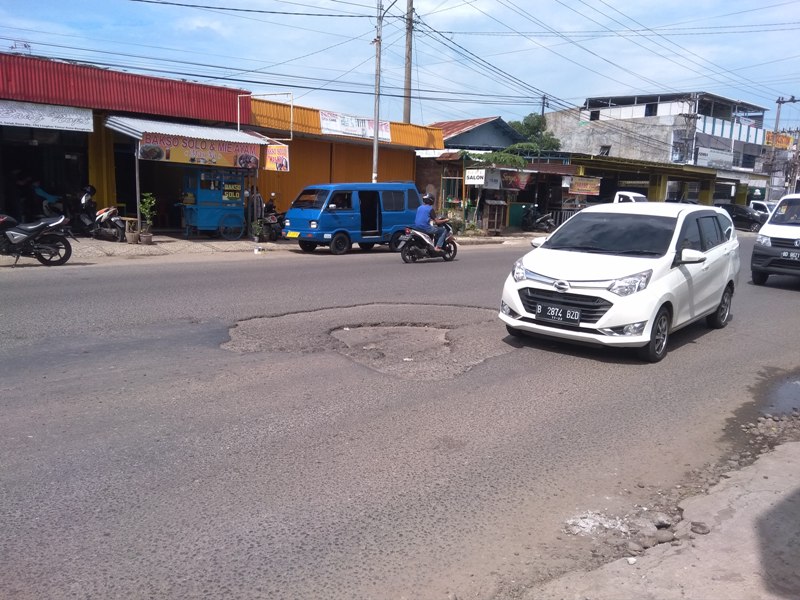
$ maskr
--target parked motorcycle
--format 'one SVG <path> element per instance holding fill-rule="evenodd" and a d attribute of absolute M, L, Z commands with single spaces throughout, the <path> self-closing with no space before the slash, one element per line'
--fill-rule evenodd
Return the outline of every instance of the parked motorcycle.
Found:
<path fill-rule="evenodd" d="M 428 258 L 442 258 L 447 262 L 454 260 L 457 253 L 458 247 L 452 234 L 453 230 L 449 223 L 444 223 L 443 226 L 447 231 L 444 245 L 441 251 L 435 248 L 435 240 L 431 235 L 416 229 L 410 228 L 406 228 L 405 233 L 399 237 L 398 247 L 402 260 L 406 263 L 412 263 L 418 260 Z"/>
<path fill-rule="evenodd" d="M 285 213 L 269 212 L 264 215 L 262 220 L 264 233 L 270 242 L 282 238 L 282 231 L 285 225 Z"/>
<path fill-rule="evenodd" d="M 83 190 L 78 211 L 78 218 L 73 221 L 73 226 L 80 232 L 90 237 L 107 239 L 119 242 L 125 240 L 125 224 L 120 217 L 117 207 L 109 207 L 98 210 L 94 197 L 96 190 L 93 185 L 88 185 Z"/>
<path fill-rule="evenodd" d="M 541 214 L 535 205 L 531 205 L 525 209 L 522 216 L 521 227 L 523 231 L 540 231 L 548 233 L 552 232 L 556 227 L 556 223 L 552 217 L 552 213 Z"/>
<path fill-rule="evenodd" d="M 0 255 L 7 255 L 15 257 L 14 267 L 22 256 L 35 258 L 42 264 L 46 266 L 64 265 L 72 255 L 72 247 L 66 235 L 73 237 L 67 226 L 69 219 L 63 215 L 52 217 L 47 217 L 31 223 L 19 224 L 14 218 L 0 213 Z"/>

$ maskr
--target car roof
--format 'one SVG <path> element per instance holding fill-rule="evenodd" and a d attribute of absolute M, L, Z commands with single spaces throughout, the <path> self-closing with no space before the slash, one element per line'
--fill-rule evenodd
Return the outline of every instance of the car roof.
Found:
<path fill-rule="evenodd" d="M 669 217 L 677 217 L 682 214 L 705 211 L 711 211 L 726 214 L 723 210 L 707 205 L 700 205 L 666 202 L 649 202 L 645 203 L 620 203 L 593 205 L 586 208 L 580 212 L 601 212 L 643 215 L 653 215 Z"/>

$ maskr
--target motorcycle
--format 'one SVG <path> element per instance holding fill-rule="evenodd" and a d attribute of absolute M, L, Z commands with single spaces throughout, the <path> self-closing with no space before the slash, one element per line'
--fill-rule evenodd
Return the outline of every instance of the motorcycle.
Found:
<path fill-rule="evenodd" d="M 15 257 L 14 267 L 22 256 L 35 258 L 42 264 L 46 266 L 64 265 L 72 255 L 72 247 L 66 235 L 74 238 L 67 226 L 69 219 L 63 215 L 43 218 L 35 222 L 20 224 L 13 218 L 7 215 L 0 214 L 0 255 L 7 255 Z"/>
<path fill-rule="evenodd" d="M 404 234 L 400 236 L 398 246 L 402 260 L 406 263 L 412 263 L 418 260 L 428 258 L 442 258 L 447 262 L 454 260 L 457 253 L 458 247 L 452 234 L 453 230 L 449 223 L 444 223 L 443 226 L 447 231 L 445 235 L 445 242 L 441 251 L 435 248 L 435 240 L 431 235 L 419 230 L 407 227 Z"/>
<path fill-rule="evenodd" d="M 117 207 L 109 207 L 98 210 L 94 197 L 96 190 L 91 184 L 83 189 L 84 193 L 81 198 L 76 222 L 81 232 L 88 236 L 96 238 L 104 238 L 119 242 L 125 240 L 125 224 L 120 217 Z"/>
<path fill-rule="evenodd" d="M 521 227 L 523 231 L 540 231 L 548 233 L 552 232 L 556 227 L 556 223 L 552 217 L 552 213 L 540 214 L 536 206 L 530 206 L 525 209 L 522 216 Z"/>
<path fill-rule="evenodd" d="M 273 242 L 282 237 L 282 231 L 285 225 L 285 213 L 271 212 L 267 212 L 262 219 L 264 232 L 269 241 Z"/>

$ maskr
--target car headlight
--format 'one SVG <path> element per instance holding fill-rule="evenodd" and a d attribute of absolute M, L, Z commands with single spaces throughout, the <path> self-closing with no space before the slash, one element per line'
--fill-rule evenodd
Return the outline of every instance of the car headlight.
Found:
<path fill-rule="evenodd" d="M 760 245 L 767 247 L 771 247 L 771 239 L 770 237 L 766 235 L 758 234 L 756 238 L 755 244 Z"/>
<path fill-rule="evenodd" d="M 652 269 L 646 271 L 618 279 L 612 282 L 608 290 L 620 296 L 627 296 L 642 290 L 646 288 L 652 275 Z"/>
<path fill-rule="evenodd" d="M 311 229 L 316 229 L 318 226 L 318 222 L 313 220 L 309 222 L 309 225 Z"/>
<path fill-rule="evenodd" d="M 526 271 L 523 265 L 522 259 L 518 259 L 514 264 L 512 269 L 512 273 L 514 280 L 518 282 L 526 279 Z"/>
<path fill-rule="evenodd" d="M 285 219 L 284 224 L 285 227 L 290 227 L 291 225 L 290 219 Z"/>

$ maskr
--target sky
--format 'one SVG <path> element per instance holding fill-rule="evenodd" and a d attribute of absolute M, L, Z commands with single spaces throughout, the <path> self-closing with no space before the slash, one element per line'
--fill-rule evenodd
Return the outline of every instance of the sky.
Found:
<path fill-rule="evenodd" d="M 376 36 L 381 13 L 380 120 L 402 121 L 406 46 L 406 12 L 413 3 L 411 122 L 424 125 L 439 121 L 499 116 L 510 122 L 531 114 L 576 107 L 588 97 L 702 91 L 766 108 L 766 128 L 775 128 L 777 101 L 782 99 L 778 130 L 800 128 L 800 103 L 788 102 L 794 95 L 800 101 L 800 50 L 795 42 L 800 24 L 800 0 L 381 0 L 318 0 L 36 0 L 0 0 L 0 51 L 78 61 L 126 71 L 246 89 L 263 98 L 363 117 L 374 116 L 376 79 Z"/>

